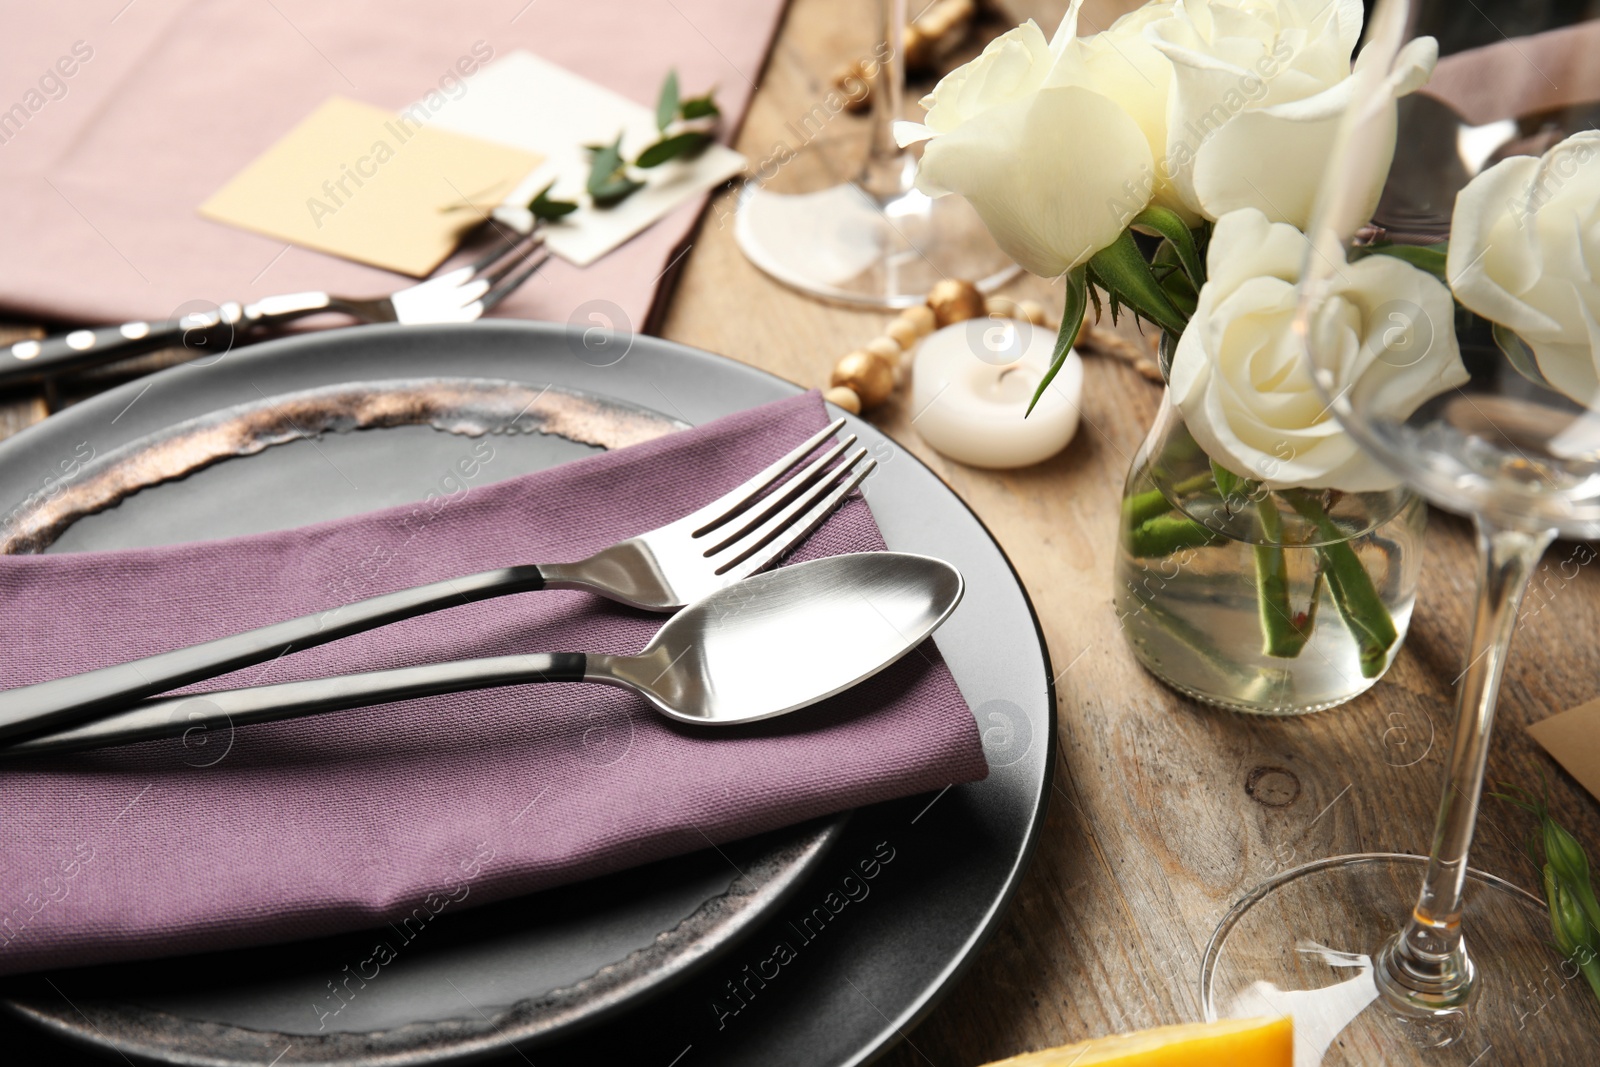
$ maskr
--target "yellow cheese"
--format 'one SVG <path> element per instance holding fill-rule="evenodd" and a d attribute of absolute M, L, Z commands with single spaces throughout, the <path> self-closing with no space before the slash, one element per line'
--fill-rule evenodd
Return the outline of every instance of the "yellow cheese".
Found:
<path fill-rule="evenodd" d="M 1293 1044 L 1292 1019 L 1283 1017 L 1275 1019 L 1231 1019 L 1208 1023 L 1167 1026 L 1124 1035 L 1116 1035 L 1013 1057 L 991 1064 L 986 1067 L 1182 1067 L 1293 1067 Z"/>

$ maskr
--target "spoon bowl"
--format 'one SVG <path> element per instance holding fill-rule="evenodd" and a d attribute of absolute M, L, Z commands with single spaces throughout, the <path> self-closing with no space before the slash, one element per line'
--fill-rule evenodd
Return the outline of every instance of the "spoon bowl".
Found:
<path fill-rule="evenodd" d="M 633 688 L 671 719 L 696 724 L 738 724 L 782 715 L 830 697 L 883 670 L 913 649 L 942 624 L 961 599 L 964 584 L 958 570 L 942 560 L 910 554 L 883 552 L 830 557 L 761 574 L 706 598 L 671 618 L 638 656 L 587 656 L 585 680 Z"/>

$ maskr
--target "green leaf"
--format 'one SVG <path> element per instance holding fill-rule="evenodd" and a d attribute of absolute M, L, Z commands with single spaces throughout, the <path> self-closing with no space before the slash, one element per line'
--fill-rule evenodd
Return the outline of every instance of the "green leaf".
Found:
<path fill-rule="evenodd" d="M 1199 290 L 1205 283 L 1205 266 L 1199 256 L 1194 236 L 1177 213 L 1167 208 L 1150 205 L 1133 218 L 1132 225 L 1145 228 L 1161 236 L 1174 250 L 1195 291 Z"/>
<path fill-rule="evenodd" d="M 619 133 L 614 143 L 607 145 L 592 145 L 586 146 L 591 155 L 590 162 L 591 167 L 587 182 L 587 189 L 591 195 L 614 180 L 622 167 L 622 160 L 620 148 L 623 134 Z"/>
<path fill-rule="evenodd" d="M 615 142 L 609 145 L 591 146 L 591 168 L 586 187 L 591 198 L 597 206 L 606 207 L 615 205 L 642 187 L 644 183 L 628 177 L 621 155 L 622 134 L 619 133 Z"/>
<path fill-rule="evenodd" d="M 1238 475 L 1217 463 L 1215 459 L 1211 459 L 1210 464 L 1214 481 L 1222 499 L 1229 504 L 1231 511 L 1233 501 L 1244 496 L 1241 490 L 1252 483 L 1248 480 Z"/>
<path fill-rule="evenodd" d="M 579 205 L 575 202 L 550 199 L 548 195 L 556 181 L 551 181 L 534 196 L 527 206 L 535 218 L 553 221 L 561 218 L 577 209 Z"/>
<path fill-rule="evenodd" d="M 652 168 L 680 156 L 690 156 L 703 149 L 711 139 L 709 134 L 697 131 L 691 131 L 664 138 L 646 148 L 635 161 L 636 166 L 642 168 Z"/>
<path fill-rule="evenodd" d="M 1534 383 L 1546 388 L 1553 388 L 1539 368 L 1534 353 L 1520 337 L 1508 328 L 1498 323 L 1492 323 L 1492 334 L 1496 345 L 1507 358 L 1517 372 Z"/>
<path fill-rule="evenodd" d="M 590 194 L 593 201 L 599 207 L 613 207 L 644 186 L 644 182 L 622 176 L 597 188 L 591 187 Z"/>
<path fill-rule="evenodd" d="M 1038 387 L 1025 413 L 1025 417 L 1032 411 L 1051 383 L 1070 354 L 1083 320 L 1087 302 L 1087 284 L 1085 268 L 1080 267 L 1066 274 L 1067 285 L 1064 308 L 1050 367 Z"/>
<path fill-rule="evenodd" d="M 677 114 L 679 107 L 679 84 L 676 70 L 670 70 L 661 88 L 656 107 L 656 123 L 659 131 L 664 133 Z"/>
<path fill-rule="evenodd" d="M 1180 271 L 1173 271 L 1160 281 L 1160 286 L 1174 306 L 1187 318 L 1192 316 L 1197 307 L 1197 296 L 1185 274 Z"/>
<path fill-rule="evenodd" d="M 702 96 L 686 99 L 679 105 L 679 116 L 686 121 L 720 116 L 721 112 L 714 100 L 714 89 Z"/>
<path fill-rule="evenodd" d="M 1114 299 L 1126 304 L 1139 315 L 1175 337 L 1182 335 L 1187 319 L 1172 302 L 1153 275 L 1130 231 L 1124 230 L 1113 244 L 1094 255 L 1090 261 L 1097 277 Z"/>
<path fill-rule="evenodd" d="M 1385 242 L 1362 247 L 1361 254 L 1353 254 L 1352 259 L 1363 258 L 1367 255 L 1379 254 L 1398 259 L 1429 273 L 1448 285 L 1446 274 L 1448 243 L 1425 245 L 1401 245 Z"/>

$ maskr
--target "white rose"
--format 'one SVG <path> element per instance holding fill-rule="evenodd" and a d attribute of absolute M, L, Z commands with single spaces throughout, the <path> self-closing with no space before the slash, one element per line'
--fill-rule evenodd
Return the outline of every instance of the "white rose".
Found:
<path fill-rule="evenodd" d="M 1158 176 L 1189 211 L 1214 219 L 1234 210 L 1252 206 L 1274 220 L 1307 229 L 1338 125 L 1359 83 L 1351 81 L 1351 56 L 1360 37 L 1363 15 L 1361 0 L 1188 0 L 1172 15 L 1151 24 L 1147 32 L 1153 44 L 1171 61 L 1173 72 L 1166 149 L 1158 165 Z M 1393 150 L 1395 119 L 1394 100 L 1418 88 L 1430 75 L 1437 58 L 1437 42 L 1424 36 L 1406 44 L 1377 89 L 1387 96 L 1387 116 L 1380 112 L 1364 135 L 1385 144 L 1366 190 L 1365 215 L 1375 207 Z"/>
<path fill-rule="evenodd" d="M 1446 274 L 1459 302 L 1482 317 L 1509 328 L 1532 349 L 1540 374 L 1558 390 L 1582 404 L 1593 404 L 1600 390 L 1600 265 L 1594 252 L 1600 241 L 1600 134 L 1589 129 L 1565 139 L 1541 157 L 1511 156 L 1478 175 L 1458 194 L 1453 214 Z"/>
<path fill-rule="evenodd" d="M 1308 245 L 1302 232 L 1246 208 L 1217 220 L 1208 251 L 1208 278 L 1199 295 L 1196 310 L 1176 347 L 1170 373 L 1170 392 L 1196 442 L 1225 469 L 1272 487 L 1334 488 L 1354 492 L 1390 489 L 1400 480 L 1365 453 L 1342 428 L 1309 373 L 1301 337 L 1296 330 L 1297 284 Z M 1338 368 L 1328 388 L 1336 395 L 1348 393 L 1352 405 L 1400 421 L 1430 398 L 1467 380 L 1453 328 L 1454 306 L 1447 288 L 1431 275 L 1391 256 L 1372 255 L 1339 267 L 1314 328 L 1322 365 Z"/>
<path fill-rule="evenodd" d="M 1171 0 L 1153 0 L 1121 16 L 1105 31 L 1082 37 L 1077 36 L 1080 10 L 1084 0 L 1074 0 L 1050 44 L 1056 58 L 1045 84 L 1051 86 L 1078 85 L 1110 98 L 1132 117 L 1146 137 L 1154 161 L 1165 155 L 1167 140 L 1167 113 L 1173 66 L 1156 47 L 1145 29 L 1177 12 L 1179 6 Z M 1191 226 L 1200 220 L 1174 191 L 1170 177 L 1155 166 L 1127 189 L 1126 217 L 1130 219 L 1150 200 L 1178 211 Z"/>
<path fill-rule="evenodd" d="M 1001 248 L 1029 272 L 1052 278 L 1076 267 L 1115 241 L 1131 216 L 1147 204 L 1154 157 L 1141 126 L 1113 100 L 1081 84 L 1047 84 L 1060 56 L 1032 20 L 992 41 L 980 56 L 947 75 L 922 102 L 927 111 L 924 124 L 898 123 L 894 132 L 902 145 L 927 141 L 917 176 L 917 188 L 930 196 L 960 194 L 972 204 Z M 1075 42 L 1075 25 L 1057 40 L 1061 49 Z"/>

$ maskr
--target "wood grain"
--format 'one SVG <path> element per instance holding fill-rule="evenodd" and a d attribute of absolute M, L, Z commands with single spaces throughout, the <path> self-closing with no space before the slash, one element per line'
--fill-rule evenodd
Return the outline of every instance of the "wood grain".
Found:
<path fill-rule="evenodd" d="M 1112 604 L 1112 567 L 1121 482 L 1159 404 L 1159 390 L 1122 363 L 1089 359 L 1086 368 L 1082 428 L 1066 452 L 1037 467 L 1011 472 L 983 472 L 943 459 L 920 442 L 902 398 L 870 416 L 904 448 L 926 462 L 972 506 L 1012 558 L 1040 616 L 1058 672 L 1060 726 L 1057 789 L 1037 856 L 1005 921 L 948 999 L 884 1061 L 897 1067 L 960 1067 L 1114 1031 L 1198 1019 L 1198 962 L 1216 923 L 1238 896 L 1280 870 L 1326 856 L 1365 851 L 1427 852 L 1472 608 L 1477 563 L 1469 524 L 1436 511 L 1427 540 L 1421 595 L 1407 644 L 1384 683 L 1347 706 L 1305 718 L 1273 722 L 1211 710 L 1178 697 L 1141 670 L 1122 639 Z M 888 316 L 821 306 L 769 280 L 741 257 L 728 224 L 735 194 L 724 192 L 701 228 L 663 327 L 664 336 L 754 364 L 806 385 L 823 385 L 835 358 L 882 330 Z M 1559 566 L 1574 546 L 1557 544 L 1540 574 L 1549 590 L 1526 604 L 1502 694 L 1489 778 L 1538 785 L 1541 773 L 1552 782 L 1553 808 L 1596 855 L 1600 855 L 1600 809 L 1524 732 L 1527 724 L 1600 694 L 1600 574 L 1590 565 L 1565 581 Z M 835 0 L 794 0 L 737 147 L 759 159 L 786 135 L 785 123 L 820 100 L 841 54 L 868 41 L 840 31 L 860 21 L 859 7 Z M 1526 818 L 1490 801 L 1483 810 L 1473 864 L 1532 889 L 1538 877 L 1522 850 Z M 1557 1022 L 1543 1044 L 1546 1063 L 1589 1063 L 1593 1049 L 1563 1049 Z M 1060 291 L 1028 278 L 1006 290 L 1059 306 Z M 1011 8 L 1052 30 L 1063 5 L 1032 3 Z M 1082 26 L 1105 26 L 1125 5 L 1087 3 Z"/>
<path fill-rule="evenodd" d="M 871 415 L 904 449 L 928 463 L 980 515 L 1013 560 L 1037 608 L 1059 675 L 1060 755 L 1053 801 L 1036 858 L 1000 928 L 946 1001 L 884 1061 L 895 1066 L 966 1067 L 1023 1051 L 1121 1030 L 1198 1018 L 1197 963 L 1216 922 L 1236 898 L 1278 870 L 1324 856 L 1363 851 L 1426 852 L 1470 619 L 1476 565 L 1470 527 L 1436 512 L 1427 541 L 1420 598 L 1407 644 L 1383 684 L 1342 708 L 1299 719 L 1267 721 L 1210 710 L 1173 695 L 1141 670 L 1122 640 L 1112 605 L 1112 565 L 1119 494 L 1127 465 L 1157 410 L 1159 390 L 1120 362 L 1090 359 L 1086 369 L 1082 429 L 1066 452 L 1035 468 L 996 474 L 945 461 L 921 443 L 902 399 Z M 823 385 L 835 358 L 881 331 L 887 315 L 825 307 L 771 282 L 744 259 L 732 239 L 732 191 L 719 194 L 695 238 L 662 326 L 664 336 L 753 364 L 805 385 Z M 1575 546 L 1560 543 L 1551 550 L 1524 611 L 1504 683 L 1489 777 L 1532 785 L 1549 778 L 1555 813 L 1600 857 L 1600 808 L 1525 734 L 1526 725 L 1600 693 L 1600 567 L 1562 567 Z M 793 136 L 787 124 L 822 100 L 843 61 L 871 50 L 867 10 L 846 0 L 793 0 L 737 145 L 756 161 Z M 1528 820 L 1493 801 L 1483 811 L 1473 863 L 1531 889 L 1537 877 L 1521 848 Z M 0 437 L 45 417 L 42 396 L 0 397 Z M 1593 1049 L 1566 1048 L 1557 1010 L 1540 1038 L 1545 1063 L 1591 1063 Z M 1052 29 L 1064 4 L 1031 1 L 1008 6 Z M 1083 27 L 1106 26 L 1125 2 L 1089 0 Z M 1008 291 L 1058 304 L 1059 292 L 1028 278 Z M 837 133 L 859 132 L 862 120 L 841 113 Z M 1559 1002 L 1559 1010 L 1590 1010 L 1584 1003 Z"/>

